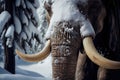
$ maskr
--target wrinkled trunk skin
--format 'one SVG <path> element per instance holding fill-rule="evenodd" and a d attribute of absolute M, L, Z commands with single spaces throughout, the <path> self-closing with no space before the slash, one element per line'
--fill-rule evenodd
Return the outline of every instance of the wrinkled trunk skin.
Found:
<path fill-rule="evenodd" d="M 60 23 L 56 23 L 54 28 L 54 32 L 52 36 L 51 37 L 52 54 L 53 60 L 52 59 L 53 73 L 53 80 L 75 80 L 75 74 L 77 61 L 79 49 L 80 41 L 81 41 L 80 38 L 80 30 L 78 25 L 77 24 L 79 23 L 67 22 L 58 22 Z"/>

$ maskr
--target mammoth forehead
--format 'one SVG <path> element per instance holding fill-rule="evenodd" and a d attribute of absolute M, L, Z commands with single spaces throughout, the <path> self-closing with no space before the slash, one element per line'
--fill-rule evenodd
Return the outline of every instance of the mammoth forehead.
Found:
<path fill-rule="evenodd" d="M 87 4 L 87 0 L 56 0 L 53 4 L 52 6 L 52 10 L 53 14 L 51 19 L 51 23 L 52 22 L 56 21 L 54 22 L 66 21 L 71 21 L 69 20 L 76 21 L 80 21 L 85 19 L 85 16 L 82 14 L 80 12 L 77 6 L 77 3 L 80 1 L 82 1 L 79 3 L 83 4 L 81 3 Z"/>

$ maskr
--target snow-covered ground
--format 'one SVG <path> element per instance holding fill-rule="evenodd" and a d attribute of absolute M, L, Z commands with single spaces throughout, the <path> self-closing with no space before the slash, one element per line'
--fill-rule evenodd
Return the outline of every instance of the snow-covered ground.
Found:
<path fill-rule="evenodd" d="M 51 62 L 51 58 L 49 55 L 49 57 L 44 60 L 44 61 L 36 63 L 33 63 L 25 62 L 17 57 L 16 58 L 16 74 L 11 74 L 4 69 L 3 68 L 3 62 L 0 63 L 0 80 L 28 80 L 26 79 L 31 80 L 52 80 L 52 69 Z"/>

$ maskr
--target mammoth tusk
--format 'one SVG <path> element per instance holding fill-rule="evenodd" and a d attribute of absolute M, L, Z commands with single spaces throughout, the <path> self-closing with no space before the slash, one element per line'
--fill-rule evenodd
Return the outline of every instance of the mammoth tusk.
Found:
<path fill-rule="evenodd" d="M 92 37 L 85 37 L 83 40 L 83 44 L 85 51 L 87 55 L 91 60 L 92 61 L 96 64 L 104 68 L 109 69 L 120 69 L 120 62 L 116 61 L 113 61 L 104 57 L 99 54 L 95 47 L 93 43 Z"/>
<path fill-rule="evenodd" d="M 42 60 L 46 58 L 50 53 L 50 43 L 51 43 L 49 39 L 46 43 L 45 47 L 42 49 L 43 50 L 35 54 L 25 54 L 17 50 L 16 49 L 16 54 L 21 58 L 26 61 L 31 62 L 37 62 Z"/>

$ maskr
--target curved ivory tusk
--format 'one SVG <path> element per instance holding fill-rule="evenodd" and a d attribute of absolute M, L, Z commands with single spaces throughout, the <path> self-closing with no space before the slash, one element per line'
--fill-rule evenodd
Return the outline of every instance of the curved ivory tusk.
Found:
<path fill-rule="evenodd" d="M 96 64 L 104 68 L 109 69 L 120 69 L 120 62 L 116 61 L 113 61 L 109 59 L 105 58 L 99 54 L 95 47 L 93 43 L 92 37 L 85 37 L 83 40 L 83 45 L 86 53 L 89 58 Z"/>
<path fill-rule="evenodd" d="M 42 60 L 46 58 L 50 53 L 50 45 L 51 43 L 49 39 L 46 43 L 45 47 L 42 49 L 43 50 L 35 54 L 25 54 L 17 50 L 16 49 L 16 54 L 21 58 L 26 61 L 31 62 L 37 62 Z"/>

